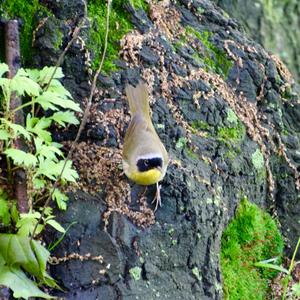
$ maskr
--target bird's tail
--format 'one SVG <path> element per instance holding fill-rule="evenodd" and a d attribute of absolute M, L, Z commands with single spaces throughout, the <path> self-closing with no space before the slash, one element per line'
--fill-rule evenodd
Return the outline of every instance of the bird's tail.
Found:
<path fill-rule="evenodd" d="M 128 84 L 125 89 L 129 104 L 130 112 L 132 116 L 136 115 L 137 114 L 142 114 L 145 118 L 149 118 L 150 116 L 149 98 L 146 84 L 140 81 L 136 87 L 133 86 Z"/>

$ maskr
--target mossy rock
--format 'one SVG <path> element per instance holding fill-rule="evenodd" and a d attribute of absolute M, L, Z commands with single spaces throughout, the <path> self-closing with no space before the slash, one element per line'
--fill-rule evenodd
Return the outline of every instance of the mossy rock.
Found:
<path fill-rule="evenodd" d="M 36 16 L 37 14 L 46 16 L 50 16 L 51 14 L 47 8 L 41 4 L 39 0 L 30 0 L 26 1 L 22 0 L 5 0 L 0 2 L 0 14 L 3 18 L 7 20 L 12 19 L 18 19 L 21 25 L 20 28 L 20 42 L 21 54 L 24 64 L 31 59 L 32 55 L 32 46 L 33 32 L 37 25 L 37 20 Z M 4 60 L 4 56 L 1 52 L 1 60 Z"/>
<path fill-rule="evenodd" d="M 255 267 L 253 263 L 282 255 L 283 247 L 283 240 L 275 222 L 270 215 L 262 210 L 256 205 L 251 203 L 245 198 L 243 198 L 234 218 L 223 233 L 221 247 L 221 266 L 224 284 L 223 286 L 225 299 L 235 300 L 242 299 L 265 299 L 268 291 L 268 279 L 272 278 L 276 273 L 276 271 L 266 269 L 262 270 Z"/>
<path fill-rule="evenodd" d="M 123 36 L 133 29 L 133 26 L 131 22 L 130 16 L 125 9 L 125 5 L 130 5 L 135 9 L 141 9 L 148 10 L 148 6 L 146 2 L 142 0 L 126 0 L 124 1 L 116 0 L 112 2 L 110 10 L 109 31 L 106 58 L 102 70 L 107 73 L 108 73 L 117 69 L 117 65 L 113 62 L 118 59 L 120 47 L 120 41 Z M 97 69 L 100 63 L 102 54 L 104 49 L 106 28 L 107 1 L 101 0 L 90 0 L 88 3 L 88 16 L 91 22 L 90 36 L 87 45 L 88 49 L 92 52 L 93 57 L 92 62 L 92 68 Z"/>
<path fill-rule="evenodd" d="M 191 44 L 189 42 L 190 39 L 196 39 L 202 44 L 203 48 L 203 53 L 200 53 L 196 48 L 195 51 L 196 51 L 192 56 L 196 62 L 204 65 L 206 70 L 220 75 L 224 78 L 227 78 L 229 71 L 232 67 L 233 63 L 227 56 L 225 52 L 217 48 L 210 40 L 212 33 L 208 31 L 201 32 L 190 26 L 185 26 L 185 32 L 180 38 L 174 45 L 175 49 L 182 47 L 187 44 Z"/>

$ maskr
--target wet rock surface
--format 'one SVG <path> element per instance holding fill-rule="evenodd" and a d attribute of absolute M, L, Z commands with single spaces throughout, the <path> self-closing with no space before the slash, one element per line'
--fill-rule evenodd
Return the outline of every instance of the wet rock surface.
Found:
<path fill-rule="evenodd" d="M 237 22 L 224 16 L 223 12 L 211 2 L 204 0 L 191 2 L 182 0 L 175 4 L 163 3 L 152 6 L 146 20 L 143 10 L 136 11 L 129 5 L 124 5 L 138 31 L 125 37 L 122 43 L 120 59 L 116 64 L 121 68 L 112 74 L 99 76 L 97 93 L 90 118 L 81 139 L 91 145 L 114 153 L 119 152 L 129 119 L 127 103 L 124 96 L 124 87 L 127 82 L 134 84 L 142 77 L 148 84 L 151 97 L 152 119 L 158 133 L 169 152 L 171 159 L 167 174 L 162 183 L 162 206 L 155 214 L 155 224 L 144 222 L 140 227 L 127 211 L 144 212 L 138 199 L 139 188 L 131 183 L 131 202 L 122 194 L 120 203 L 126 202 L 129 210 L 121 210 L 108 203 L 109 190 L 107 182 L 101 185 L 94 196 L 79 191 L 71 196 L 67 212 L 58 212 L 58 220 L 66 227 L 73 222 L 65 237 L 52 254 L 57 257 L 67 257 L 74 252 L 82 256 L 103 257 L 99 260 L 71 259 L 51 267 L 51 275 L 58 280 L 64 291 L 56 294 L 67 299 L 222 299 L 222 277 L 219 263 L 220 241 L 223 230 L 233 216 L 238 203 L 243 196 L 278 215 L 283 232 L 293 247 L 300 232 L 299 219 L 300 207 L 296 183 L 300 165 L 299 145 L 300 131 L 300 111 L 299 98 L 295 93 L 289 75 L 281 64 L 256 43 L 244 36 Z M 74 28 L 77 19 L 66 24 L 66 19 L 83 15 L 83 5 L 69 5 L 70 1 L 43 0 L 57 17 L 47 19 L 36 35 L 34 64 L 41 65 L 54 63 L 69 39 L 67 26 Z M 64 82 L 76 100 L 84 104 L 89 92 L 89 73 L 85 45 L 79 40 L 70 49 L 63 63 L 63 69 L 66 76 Z M 63 28 L 62 47 L 54 51 L 52 37 L 47 33 L 52 27 Z M 147 199 L 145 206 L 153 208 L 151 202 L 155 193 L 154 187 L 149 187 L 146 193 Z M 57 140 L 72 140 L 75 134 L 71 132 L 57 133 Z M 255 161 L 254 152 L 262 151 L 267 168 Z M 80 35 L 83 40 L 88 38 L 88 22 Z M 227 72 L 224 67 L 225 60 L 230 62 Z M 45 240 L 54 239 L 52 232 Z M 87 176 L 92 166 L 86 166 Z M 99 173 L 100 180 L 107 175 Z M 262 128 L 270 130 L 267 135 Z M 87 153 L 92 147 L 86 146 Z M 119 178 L 127 183 L 124 177 Z"/>

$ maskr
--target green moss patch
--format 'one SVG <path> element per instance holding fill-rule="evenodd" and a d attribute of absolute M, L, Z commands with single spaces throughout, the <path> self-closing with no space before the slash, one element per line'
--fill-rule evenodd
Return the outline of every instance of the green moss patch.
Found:
<path fill-rule="evenodd" d="M 223 277 L 224 298 L 232 300 L 249 299 L 265 299 L 268 291 L 268 280 L 274 276 L 276 271 L 267 269 L 261 270 L 255 267 L 253 263 L 263 260 L 282 255 L 283 247 L 283 240 L 274 220 L 269 215 L 254 204 L 250 203 L 245 197 L 241 202 L 235 217 L 230 223 L 224 232 L 222 237 L 221 248 L 221 266 Z"/>
<path fill-rule="evenodd" d="M 206 131 L 210 129 L 212 127 L 209 124 L 201 120 L 195 120 L 197 121 L 193 121 L 191 124 L 192 129 L 194 129 L 196 131 L 200 130 L 201 131 Z"/>
<path fill-rule="evenodd" d="M 227 144 L 228 143 L 232 143 L 230 142 L 236 143 L 240 142 L 244 139 L 245 135 L 245 129 L 244 125 L 240 122 L 238 122 L 238 123 L 236 126 L 232 127 L 222 127 L 218 129 L 217 134 L 217 138 L 221 141 Z"/>
<path fill-rule="evenodd" d="M 125 3 L 129 3 L 136 9 L 141 9 L 148 10 L 148 6 L 146 2 L 142 0 L 114 0 L 111 5 L 108 43 L 106 57 L 103 67 L 103 71 L 107 73 L 118 69 L 114 62 L 119 57 L 120 41 L 123 36 L 133 29 L 133 26 L 130 19 L 130 16 L 124 8 Z M 87 46 L 93 54 L 92 63 L 92 68 L 97 69 L 100 63 L 104 47 L 106 27 L 107 1 L 103 0 L 90 0 L 88 4 L 88 15 L 90 19 L 91 25 L 89 40 Z"/>
<path fill-rule="evenodd" d="M 226 52 L 220 50 L 214 45 L 210 42 L 209 38 L 211 37 L 211 32 L 206 31 L 200 32 L 196 30 L 190 26 L 187 26 L 185 35 L 188 37 L 196 38 L 201 41 L 204 47 L 205 53 L 203 57 L 200 53 L 197 53 L 193 56 L 196 61 L 201 61 L 205 64 L 207 71 L 211 71 L 220 75 L 226 79 L 229 71 L 233 65 L 233 62 L 227 58 Z"/>
<path fill-rule="evenodd" d="M 136 10 L 138 9 L 142 9 L 146 12 L 150 11 L 149 10 L 149 5 L 146 1 L 142 0 L 129 0 L 129 2 Z M 126 2 L 123 0 L 124 1 L 120 0 L 122 1 L 118 0 L 121 2 Z"/>
<path fill-rule="evenodd" d="M 31 56 L 32 40 L 33 32 L 37 24 L 35 17 L 36 17 L 36 14 L 40 14 L 51 15 L 47 8 L 39 3 L 39 0 L 26 0 L 28 1 L 20 0 L 5 0 L 0 2 L 0 15 L 6 19 L 13 19 L 17 18 L 22 20 L 22 24 L 20 32 L 20 42 L 21 54 L 23 58 L 25 64 Z"/>
<path fill-rule="evenodd" d="M 242 123 L 238 118 L 232 109 L 229 108 L 227 111 L 227 120 L 229 124 L 228 126 L 224 127 L 219 127 L 217 131 L 217 139 L 221 142 L 226 144 L 229 148 L 233 146 L 235 144 L 240 144 L 244 139 L 246 135 L 246 132 L 245 127 Z"/>

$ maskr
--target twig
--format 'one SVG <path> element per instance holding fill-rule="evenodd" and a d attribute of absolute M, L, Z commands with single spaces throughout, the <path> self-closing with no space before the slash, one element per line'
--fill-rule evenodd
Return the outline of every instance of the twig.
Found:
<path fill-rule="evenodd" d="M 95 92 L 97 79 L 102 69 L 106 54 L 108 42 L 109 24 L 110 12 L 111 0 L 108 0 L 107 3 L 106 29 L 104 47 L 100 64 L 93 78 L 92 84 L 88 100 L 81 123 L 79 128 L 75 139 L 72 143 L 71 147 L 64 162 L 61 172 L 54 183 L 53 188 L 50 194 L 45 203 L 40 217 L 33 230 L 31 240 L 34 236 L 38 225 L 44 216 L 45 210 L 51 200 L 56 188 L 58 187 L 61 178 L 65 169 L 66 165 L 68 161 L 71 157 L 78 143 L 78 141 L 85 126 L 88 118 L 93 97 Z"/>

